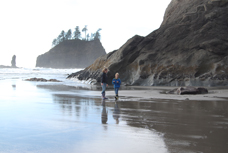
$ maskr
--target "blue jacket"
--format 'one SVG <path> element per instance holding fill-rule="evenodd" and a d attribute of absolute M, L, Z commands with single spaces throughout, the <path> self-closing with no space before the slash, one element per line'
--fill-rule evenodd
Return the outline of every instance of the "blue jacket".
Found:
<path fill-rule="evenodd" d="M 121 84 L 121 80 L 119 78 L 117 79 L 114 78 L 112 81 L 112 84 L 114 84 L 114 88 L 119 88 Z M 118 84 L 117 82 L 118 80 Z"/>

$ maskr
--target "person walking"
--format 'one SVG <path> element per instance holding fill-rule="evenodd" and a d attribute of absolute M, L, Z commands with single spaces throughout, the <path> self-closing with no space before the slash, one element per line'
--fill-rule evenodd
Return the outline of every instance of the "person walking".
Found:
<path fill-rule="evenodd" d="M 118 97 L 118 92 L 121 84 L 121 80 L 119 78 L 119 73 L 117 73 L 116 72 L 115 77 L 112 81 L 113 86 L 114 84 L 115 95 L 116 93 L 115 99 L 118 100 L 119 96 Z"/>
<path fill-rule="evenodd" d="M 108 87 L 107 79 L 107 75 L 108 69 L 106 68 L 104 68 L 102 72 L 103 72 L 101 76 L 101 80 L 102 92 L 101 92 L 103 100 L 104 99 L 109 99 L 105 97 L 105 93 L 106 87 Z"/>

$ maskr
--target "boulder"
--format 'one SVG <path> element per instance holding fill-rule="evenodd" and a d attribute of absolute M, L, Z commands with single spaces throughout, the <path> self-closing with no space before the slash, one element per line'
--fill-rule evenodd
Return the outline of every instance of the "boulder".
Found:
<path fill-rule="evenodd" d="M 61 81 L 54 79 L 49 79 L 49 80 L 42 78 L 31 78 L 29 79 L 24 80 L 27 81 L 31 81 L 44 82 L 61 82 Z"/>
<path fill-rule="evenodd" d="M 120 79 L 128 85 L 159 86 L 228 86 L 228 39 L 227 35 L 228 31 L 228 22 L 227 18 L 228 14 L 228 2 L 223 0 L 172 0 L 165 12 L 164 18 L 160 28 L 154 31 L 145 37 L 142 37 L 137 35 L 128 40 L 121 48 L 106 55 L 100 57 L 91 65 L 79 72 L 69 75 L 68 78 L 76 78 L 80 80 L 92 80 L 94 79 L 100 82 L 100 78 L 101 70 L 106 66 L 109 70 L 108 74 L 109 84 L 117 71 L 120 75 Z"/>

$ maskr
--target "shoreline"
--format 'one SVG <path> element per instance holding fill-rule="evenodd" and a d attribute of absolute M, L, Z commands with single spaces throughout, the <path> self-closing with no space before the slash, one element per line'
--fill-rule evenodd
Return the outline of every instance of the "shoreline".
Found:
<path fill-rule="evenodd" d="M 160 87 L 162 86 L 151 87 L 145 86 L 147 87 L 141 86 L 122 86 L 119 91 L 120 100 L 134 100 L 132 101 L 139 100 L 149 100 L 153 99 L 166 100 L 177 100 L 184 101 L 182 100 L 195 101 L 227 101 L 228 97 L 228 87 L 209 87 L 207 88 L 209 92 L 208 94 L 203 94 L 191 95 L 193 94 L 186 95 L 168 94 L 167 91 L 170 91 L 178 87 Z M 80 96 L 99 97 L 101 96 L 101 87 L 96 85 L 82 84 L 75 86 L 64 85 L 66 86 L 66 88 L 72 89 L 73 86 L 73 88 L 86 91 Z M 106 91 L 106 95 L 109 99 L 114 100 L 115 93 L 114 92 L 114 88 L 111 86 L 109 86 Z M 46 84 L 48 85 L 42 85 L 47 87 L 50 85 Z"/>
<path fill-rule="evenodd" d="M 101 87 L 85 84 L 79 84 L 71 82 L 34 82 L 24 81 L 20 79 L 0 80 L 2 94 L 0 96 L 1 101 L 0 106 L 1 119 L 3 135 L 1 136 L 5 139 L 0 140 L 0 151 L 11 152 L 105 152 L 121 152 L 124 148 L 118 147 L 111 142 L 118 142 L 117 146 L 125 145 L 126 152 L 133 152 L 137 149 L 140 149 L 135 152 L 175 152 L 200 152 L 205 151 L 197 148 L 214 146 L 212 152 L 217 152 L 213 150 L 221 149 L 227 153 L 227 143 L 224 139 L 227 135 L 227 115 L 228 105 L 227 101 L 220 98 L 227 93 L 228 88 L 209 88 L 209 94 L 205 95 L 185 95 L 163 94 L 174 87 L 146 87 L 136 86 L 126 87 L 122 86 L 119 92 L 120 99 L 115 102 L 113 86 L 109 86 L 106 94 L 109 99 L 104 101 L 101 97 Z M 103 143 L 106 147 L 96 147 Z M 135 139 L 141 143 L 136 143 Z M 185 100 L 188 96 L 189 100 Z M 196 144 L 195 146 L 188 144 Z"/>
<path fill-rule="evenodd" d="M 190 100 L 205 101 L 215 101 L 213 100 L 220 101 L 226 101 L 228 98 L 228 88 L 224 89 L 208 88 L 209 92 L 208 94 L 189 95 L 183 95 L 171 94 L 167 94 L 165 93 L 166 91 L 174 89 L 176 87 L 145 87 L 147 88 L 140 87 L 140 90 L 119 90 L 119 95 L 121 96 L 128 97 L 132 97 L 142 99 L 154 99 L 177 100 L 187 100 L 192 101 Z M 107 95 L 109 98 L 109 95 L 114 95 L 114 91 L 107 91 Z M 136 88 L 138 88 L 137 86 Z"/>

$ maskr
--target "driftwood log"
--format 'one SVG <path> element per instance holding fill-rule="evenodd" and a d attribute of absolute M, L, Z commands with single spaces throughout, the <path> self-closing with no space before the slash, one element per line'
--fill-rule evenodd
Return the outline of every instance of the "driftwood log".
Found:
<path fill-rule="evenodd" d="M 192 87 L 189 86 L 185 87 L 180 87 L 172 90 L 166 93 L 171 94 L 176 94 L 180 95 L 189 94 L 208 94 L 208 89 L 207 89 L 203 87 Z"/>

